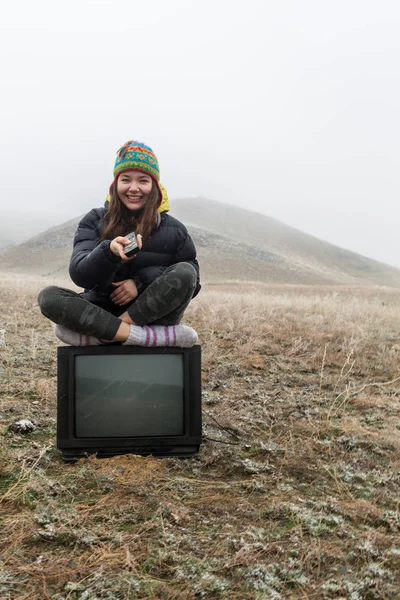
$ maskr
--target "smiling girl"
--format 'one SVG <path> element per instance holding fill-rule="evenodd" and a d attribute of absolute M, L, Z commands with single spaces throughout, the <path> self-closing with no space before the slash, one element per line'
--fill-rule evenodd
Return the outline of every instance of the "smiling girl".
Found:
<path fill-rule="evenodd" d="M 194 244 L 185 227 L 181 222 L 167 214 L 169 207 L 167 194 L 160 183 L 158 161 L 151 148 L 137 141 L 129 141 L 118 151 L 114 169 L 114 177 L 105 207 L 93 209 L 81 220 L 75 235 L 70 267 L 70 275 L 75 284 L 85 289 L 79 294 L 67 289 L 51 286 L 41 291 L 38 300 L 42 313 L 57 324 L 55 330 L 57 337 L 68 344 L 76 346 L 116 342 L 130 345 L 151 346 L 176 346 L 189 347 L 197 342 L 197 334 L 192 328 L 179 324 L 190 301 L 200 290 L 199 271 Z M 123 250 L 129 241 L 125 236 L 132 231 L 136 232 L 141 250 L 133 257 L 128 258 Z"/>

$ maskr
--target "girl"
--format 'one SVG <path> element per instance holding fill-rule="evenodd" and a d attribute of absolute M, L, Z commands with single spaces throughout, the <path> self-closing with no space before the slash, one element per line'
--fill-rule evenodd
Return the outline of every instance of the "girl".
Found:
<path fill-rule="evenodd" d="M 104 208 L 92 209 L 80 222 L 75 235 L 70 267 L 70 275 L 75 284 L 85 289 L 79 294 L 67 289 L 51 286 L 41 291 L 38 300 L 42 313 L 56 323 L 55 334 L 65 343 L 76 346 L 118 342 L 129 345 L 190 347 L 197 342 L 197 334 L 192 328 L 179 324 L 190 301 L 200 290 L 199 271 L 194 244 L 184 225 L 166 213 L 169 207 L 166 193 L 159 182 L 159 164 L 151 148 L 137 141 L 129 141 L 118 151 L 114 169 L 114 179 Z M 124 235 L 136 231 L 141 250 L 129 259 L 123 249 L 130 242 Z"/>

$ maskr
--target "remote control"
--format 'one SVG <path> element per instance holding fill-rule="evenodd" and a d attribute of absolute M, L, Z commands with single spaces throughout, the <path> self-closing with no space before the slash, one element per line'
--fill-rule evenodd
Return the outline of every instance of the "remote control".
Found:
<path fill-rule="evenodd" d="M 124 251 L 126 256 L 129 257 L 134 255 L 138 252 L 139 252 L 140 248 L 138 244 L 137 239 L 135 232 L 132 232 L 125 236 L 129 241 L 130 239 L 130 243 L 124 247 Z"/>

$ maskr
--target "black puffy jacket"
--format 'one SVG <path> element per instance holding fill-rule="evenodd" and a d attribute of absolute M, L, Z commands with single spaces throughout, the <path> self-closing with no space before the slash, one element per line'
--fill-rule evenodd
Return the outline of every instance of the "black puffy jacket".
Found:
<path fill-rule="evenodd" d="M 187 262 L 193 265 L 198 275 L 196 288 L 193 297 L 200 291 L 199 271 L 195 246 L 185 226 L 179 221 L 166 213 L 162 213 L 160 225 L 154 228 L 150 237 L 143 245 L 142 249 L 131 261 L 123 263 L 120 258 L 113 254 L 109 248 L 111 240 L 105 240 L 99 243 L 100 236 L 104 228 L 104 217 L 106 213 L 106 208 L 93 209 L 82 218 L 75 234 L 74 243 L 69 270 L 71 278 L 75 284 L 85 289 L 84 297 L 92 302 L 103 304 L 105 300 L 116 289 L 110 283 L 132 278 L 135 282 L 139 295 L 169 266 L 181 262 Z"/>

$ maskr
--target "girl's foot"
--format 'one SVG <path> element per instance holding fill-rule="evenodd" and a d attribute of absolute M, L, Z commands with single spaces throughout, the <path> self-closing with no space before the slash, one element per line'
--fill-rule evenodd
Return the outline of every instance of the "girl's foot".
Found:
<path fill-rule="evenodd" d="M 66 344 L 73 346 L 80 346 L 101 345 L 103 342 L 96 338 L 88 335 L 84 334 L 77 333 L 68 329 L 62 325 L 56 324 L 54 330 L 54 332 L 57 338 Z"/>
<path fill-rule="evenodd" d="M 165 326 L 151 326 L 145 325 L 143 326 L 131 325 L 128 340 L 122 345 L 135 345 L 147 347 L 166 346 L 172 346 L 188 348 L 193 346 L 198 340 L 197 332 L 193 329 L 185 325 Z"/>

